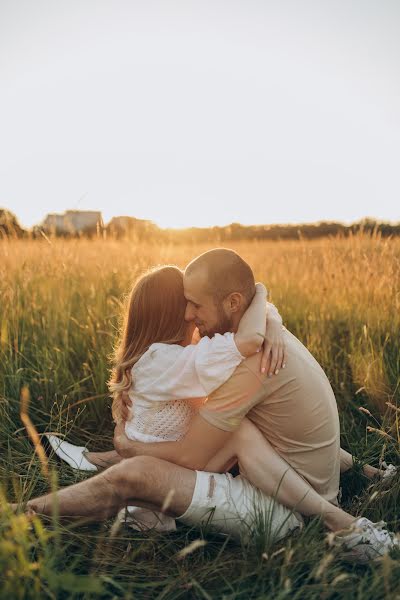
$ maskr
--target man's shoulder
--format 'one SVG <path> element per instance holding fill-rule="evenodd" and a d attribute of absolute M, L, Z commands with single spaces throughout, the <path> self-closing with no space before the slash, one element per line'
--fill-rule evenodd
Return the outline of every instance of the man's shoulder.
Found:
<path fill-rule="evenodd" d="M 209 396 L 215 398 L 220 396 L 241 394 L 245 392 L 246 396 L 250 391 L 254 393 L 262 384 L 265 377 L 260 371 L 261 361 L 261 352 L 244 359 L 237 367 L 236 367 L 229 379 Z"/>
<path fill-rule="evenodd" d="M 261 352 L 246 359 L 238 365 L 229 379 L 217 389 L 209 395 L 205 404 L 200 410 L 200 416 L 208 422 L 216 427 L 226 431 L 234 431 L 239 425 L 241 420 L 255 404 L 263 400 L 265 396 L 265 387 L 263 384 L 264 377 L 260 372 Z"/>
<path fill-rule="evenodd" d="M 240 377 L 246 376 L 251 379 L 256 378 L 261 380 L 265 378 L 261 373 L 261 364 L 262 352 L 259 352 L 244 359 L 236 368 L 231 378 L 236 376 Z"/>

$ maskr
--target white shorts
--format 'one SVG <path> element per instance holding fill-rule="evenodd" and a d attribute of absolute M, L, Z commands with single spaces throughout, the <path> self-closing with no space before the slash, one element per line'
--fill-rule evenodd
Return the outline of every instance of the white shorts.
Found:
<path fill-rule="evenodd" d="M 249 541 L 253 533 L 260 532 L 272 543 L 284 537 L 297 528 L 302 527 L 301 517 L 264 494 L 256 488 L 243 476 L 232 477 L 230 473 L 220 474 L 196 471 L 196 483 L 191 503 L 186 512 L 176 519 L 186 524 L 195 526 L 206 525 L 218 532 L 232 535 L 235 539 Z"/>

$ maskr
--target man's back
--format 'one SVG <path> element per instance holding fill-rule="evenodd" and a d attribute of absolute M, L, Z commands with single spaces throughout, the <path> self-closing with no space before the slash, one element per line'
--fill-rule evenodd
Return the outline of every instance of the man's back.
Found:
<path fill-rule="evenodd" d="M 260 373 L 261 354 L 253 355 L 237 367 L 232 377 L 209 397 L 207 402 L 200 412 L 207 421 L 223 430 L 232 431 L 236 429 L 244 416 L 252 420 L 281 456 L 305 478 L 319 494 L 334 503 L 338 492 L 340 469 L 340 429 L 336 401 L 330 384 L 322 368 L 301 342 L 289 332 L 285 331 L 288 359 L 286 368 L 277 375 L 270 378 Z"/>

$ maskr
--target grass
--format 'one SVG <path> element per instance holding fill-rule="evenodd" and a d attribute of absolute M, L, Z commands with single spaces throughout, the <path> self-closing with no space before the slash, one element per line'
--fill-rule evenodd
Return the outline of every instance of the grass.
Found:
<path fill-rule="evenodd" d="M 345 565 L 328 547 L 322 525 L 315 519 L 299 534 L 271 548 L 260 531 L 252 546 L 238 545 L 228 539 L 180 526 L 176 534 L 145 536 L 110 521 L 94 525 L 59 523 L 57 519 L 28 521 L 24 515 L 13 516 L 7 509 L 5 499 L 22 502 L 43 491 L 77 481 L 81 476 L 50 461 L 47 475 L 33 448 L 27 429 L 30 423 L 20 421 L 21 391 L 30 390 L 29 417 L 39 433 L 55 430 L 74 442 L 87 442 L 91 448 L 106 449 L 111 445 L 112 426 L 107 393 L 108 361 L 118 323 L 121 301 L 135 277 L 151 264 L 174 263 L 182 267 L 194 256 L 211 246 L 167 245 L 110 240 L 50 240 L 39 241 L 3 240 L 0 244 L 0 472 L 3 508 L 0 517 L 0 598 L 238 598 L 359 599 L 400 598 L 400 559 L 393 557 L 365 567 Z M 326 370 L 337 397 L 342 427 L 342 445 L 357 457 L 359 465 L 342 480 L 344 506 L 355 514 L 364 514 L 373 520 L 385 519 L 396 532 L 400 529 L 400 481 L 388 493 L 377 485 L 369 488 L 359 466 L 366 461 L 377 464 L 382 459 L 399 464 L 400 302 L 400 240 L 360 235 L 341 240 L 239 243 L 232 245 L 252 266 L 258 280 L 264 281 L 288 328 L 304 342 Z M 207 543 L 182 558 L 181 551 L 203 536 Z M 360 405 L 372 413 L 359 411 Z"/>

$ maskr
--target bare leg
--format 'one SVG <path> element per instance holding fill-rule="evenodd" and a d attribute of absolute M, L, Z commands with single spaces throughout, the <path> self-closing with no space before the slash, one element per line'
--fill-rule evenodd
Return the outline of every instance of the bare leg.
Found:
<path fill-rule="evenodd" d="M 87 460 L 92 464 L 98 467 L 103 468 L 107 468 L 114 465 L 119 463 L 123 458 L 114 450 L 109 451 L 99 452 L 85 452 L 84 455 Z"/>
<path fill-rule="evenodd" d="M 319 515 L 330 530 L 335 531 L 349 527 L 355 518 L 321 497 L 276 451 L 260 432 L 257 427 L 245 418 L 241 425 L 225 446 L 207 465 L 205 470 L 216 471 L 226 468 L 226 466 L 233 457 L 237 457 L 240 465 L 240 470 L 251 483 L 263 491 L 266 495 L 275 497 L 278 502 L 307 516 Z"/>
<path fill-rule="evenodd" d="M 341 448 L 340 451 L 340 472 L 343 473 L 353 468 L 353 456 L 348 452 Z"/>
<path fill-rule="evenodd" d="M 341 448 L 340 451 L 340 468 L 341 474 L 345 472 L 354 467 L 353 457 L 350 453 L 345 450 Z M 384 470 L 376 468 L 368 464 L 363 466 L 363 471 L 364 475 L 370 479 L 372 479 L 383 474 Z"/>
<path fill-rule="evenodd" d="M 77 517 L 87 517 L 94 520 L 99 520 L 113 516 L 122 508 L 129 504 L 147 507 L 157 510 L 162 508 L 166 498 L 171 498 L 166 512 L 172 516 L 179 516 L 186 511 L 191 501 L 196 479 L 196 473 L 190 470 L 156 458 L 143 456 L 124 460 L 92 478 L 49 494 L 28 501 L 26 508 L 39 514 L 51 515 L 55 506 L 60 516 Z"/>
<path fill-rule="evenodd" d="M 235 451 L 237 443 L 237 439 L 235 439 L 232 446 L 231 441 L 212 459 L 206 469 L 211 472 L 226 472 L 236 462 Z M 93 452 L 85 452 L 85 458 L 92 464 L 103 469 L 107 468 L 120 462 L 123 458 L 114 450 L 109 451 Z M 340 470 L 342 474 L 347 471 L 354 467 L 353 456 L 341 447 L 340 452 Z M 372 479 L 383 474 L 384 470 L 372 466 L 368 464 L 363 466 L 363 472 L 366 477 Z M 217 468 L 212 468 L 215 463 Z M 217 462 L 212 462 L 217 459 Z"/>
<path fill-rule="evenodd" d="M 101 468 L 107 468 L 121 461 L 122 457 L 114 450 L 109 451 L 97 452 L 89 452 L 85 453 L 85 458 L 91 463 Z M 235 447 L 229 442 L 218 454 L 218 460 L 215 464 L 219 467 L 215 469 L 208 468 L 208 464 L 206 470 L 214 472 L 223 472 L 228 470 L 235 463 L 235 458 L 232 454 L 232 450 Z M 342 474 L 347 471 L 354 467 L 353 456 L 341 447 L 340 452 L 340 470 Z M 363 466 L 363 471 L 366 476 L 371 479 L 385 472 L 368 464 Z M 214 458 L 209 464 L 212 468 Z M 224 465 L 224 457 L 227 458 Z M 237 444 L 235 440 L 234 445 Z"/>

